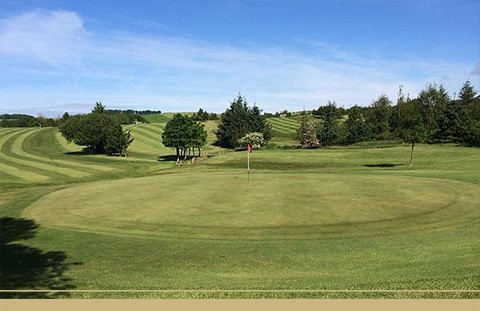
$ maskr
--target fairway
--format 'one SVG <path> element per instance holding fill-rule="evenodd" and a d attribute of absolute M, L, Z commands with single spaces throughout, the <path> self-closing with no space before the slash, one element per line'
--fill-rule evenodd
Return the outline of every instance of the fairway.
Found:
<path fill-rule="evenodd" d="M 159 176 L 93 183 L 61 190 L 50 194 L 35 203 L 24 212 L 23 217 L 36 219 L 42 226 L 115 234 L 192 238 L 197 239 L 309 239 L 362 236 L 418 231 L 426 231 L 441 227 L 462 225 L 480 213 L 476 205 L 480 200 L 480 187 L 465 183 L 434 179 L 392 176 L 327 175 L 314 173 L 304 174 L 265 173 L 252 175 L 249 182 L 244 174 L 238 172 L 184 174 Z"/>

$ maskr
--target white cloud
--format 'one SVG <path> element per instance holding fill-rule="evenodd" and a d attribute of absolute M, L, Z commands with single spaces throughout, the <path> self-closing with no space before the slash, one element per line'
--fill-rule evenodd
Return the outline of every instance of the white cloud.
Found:
<path fill-rule="evenodd" d="M 400 84 L 404 85 L 404 90 L 414 96 L 430 82 L 442 83 L 453 93 L 459 89 L 471 72 L 471 64 L 428 59 L 385 59 L 361 56 L 345 47 L 323 42 L 303 42 L 305 49 L 295 48 L 275 47 L 253 44 L 239 47 L 189 39 L 160 36 L 146 36 L 135 33 L 102 33 L 87 29 L 80 16 L 73 12 L 59 11 L 35 11 L 0 21 L 0 64 L 9 75 L 8 79 L 0 77 L 0 90 L 4 96 L 0 100 L 0 106 L 19 110 L 12 103 L 22 102 L 31 109 L 37 109 L 41 112 L 50 109 L 58 109 L 58 114 L 69 108 L 68 103 L 92 104 L 97 100 L 102 100 L 107 106 L 174 111 L 196 110 L 200 106 L 209 111 L 223 111 L 240 90 L 251 103 L 255 102 L 266 111 L 313 109 L 333 99 L 340 105 L 368 105 L 382 93 L 394 100 Z"/>
<path fill-rule="evenodd" d="M 0 53 L 13 56 L 21 56 L 37 60 L 51 64 L 70 62 L 74 59 L 79 57 L 88 50 L 88 35 L 84 28 L 81 18 L 75 12 L 61 11 L 34 11 L 0 21 Z"/>

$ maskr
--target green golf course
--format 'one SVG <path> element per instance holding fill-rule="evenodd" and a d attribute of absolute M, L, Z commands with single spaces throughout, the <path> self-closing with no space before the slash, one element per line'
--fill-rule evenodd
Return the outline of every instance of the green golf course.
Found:
<path fill-rule="evenodd" d="M 127 150 L 127 158 L 84 153 L 80 147 L 66 141 L 56 128 L 0 128 L 0 216 L 4 226 L 15 230 L 5 234 L 11 254 L 2 256 L 2 290 L 67 289 L 76 292 L 42 293 L 37 294 L 62 298 L 430 298 L 480 298 L 480 149 L 451 144 L 419 145 L 415 147 L 414 166 L 407 166 L 411 147 L 396 142 L 383 148 L 365 145 L 304 150 L 294 148 L 297 120 L 292 118 L 272 118 L 273 144 L 280 147 L 255 150 L 250 156 L 250 175 L 246 170 L 246 151 L 231 151 L 213 145 L 216 121 L 208 121 L 206 126 L 209 136 L 204 157 L 178 165 L 168 159 L 176 150 L 162 146 L 161 134 L 170 116 L 152 117 L 153 123 L 127 126 L 135 140 Z M 30 275 L 22 274 L 23 269 L 30 269 Z M 44 260 L 44 265 L 29 265 Z"/>

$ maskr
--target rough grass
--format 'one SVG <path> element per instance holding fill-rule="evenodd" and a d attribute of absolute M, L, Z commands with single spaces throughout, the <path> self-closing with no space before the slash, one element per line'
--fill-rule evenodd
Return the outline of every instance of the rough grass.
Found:
<path fill-rule="evenodd" d="M 160 145 L 161 124 L 145 124 L 131 127 L 133 136 L 145 145 L 133 148 L 128 159 L 80 154 L 78 147 L 67 144 L 54 129 L 0 129 L 0 215 L 17 218 L 30 217 L 39 225 L 34 238 L 21 241 L 21 245 L 46 252 L 61 251 L 67 255 L 66 284 L 76 289 L 183 290 L 480 290 L 480 246 L 478 242 L 480 223 L 480 149 L 444 145 L 420 145 L 415 148 L 414 167 L 408 167 L 409 147 L 400 145 L 388 148 L 366 148 L 356 147 L 309 150 L 255 150 L 251 155 L 251 180 L 246 180 L 246 152 L 219 153 L 194 165 L 174 166 L 169 162 L 159 162 L 157 157 L 174 153 Z M 478 292 L 364 292 L 356 293 L 334 292 L 193 292 L 139 293 L 75 293 L 68 296 L 75 298 L 395 298 L 479 298 Z M 90 173 L 90 177 L 76 177 L 45 170 L 37 162 Z M 34 179 L 45 175 L 49 182 Z M 211 134 L 216 125 L 207 123 Z M 90 165 L 108 169 L 90 169 Z"/>

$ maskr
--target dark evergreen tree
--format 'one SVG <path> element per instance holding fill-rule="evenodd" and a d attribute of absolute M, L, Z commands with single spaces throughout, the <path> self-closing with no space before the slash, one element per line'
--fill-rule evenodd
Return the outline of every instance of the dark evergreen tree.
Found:
<path fill-rule="evenodd" d="M 377 140 L 381 140 L 390 139 L 391 136 L 389 123 L 391 111 L 391 102 L 386 95 L 381 95 L 376 101 L 372 103 L 370 107 L 367 110 L 365 117 L 365 121 L 369 126 L 373 134 Z"/>
<path fill-rule="evenodd" d="M 121 126 L 117 126 L 110 128 L 107 135 L 105 147 L 105 153 L 110 154 L 126 155 L 126 150 L 133 141 L 133 139 L 129 130 L 122 131 Z"/>
<path fill-rule="evenodd" d="M 105 111 L 105 106 L 100 102 L 96 102 L 96 103 L 92 111 L 92 113 L 104 113 Z"/>
<path fill-rule="evenodd" d="M 480 146 L 480 98 L 474 88 L 468 80 L 467 80 L 462 87 L 459 93 L 459 97 L 462 104 L 462 107 L 466 109 L 469 120 L 469 126 L 468 133 L 466 136 L 465 142 L 470 145 Z"/>
<path fill-rule="evenodd" d="M 231 148 L 236 147 L 240 138 L 244 137 L 247 133 L 258 132 L 263 134 L 266 142 L 271 138 L 271 127 L 266 121 L 265 117 L 261 115 L 260 109 L 256 106 L 249 108 L 247 103 L 243 97 L 240 94 L 230 105 L 230 107 L 221 115 L 221 122 L 216 133 L 219 145 L 224 147 Z"/>
<path fill-rule="evenodd" d="M 365 141 L 371 139 L 371 132 L 369 127 L 365 121 L 362 112 L 362 108 L 357 106 L 353 106 L 355 107 L 350 108 L 348 118 L 345 123 L 346 137 L 346 144 L 353 144 L 358 142 Z"/>
<path fill-rule="evenodd" d="M 451 142 L 462 143 L 467 140 L 467 136 L 471 127 L 471 121 L 468 117 L 466 107 L 463 106 L 461 101 L 455 100 L 448 103 L 438 121 L 438 130 L 435 137 L 437 141 L 446 142 Z"/>
<path fill-rule="evenodd" d="M 337 143 L 340 135 L 340 131 L 338 123 L 338 119 L 337 110 L 335 103 L 329 102 L 326 106 L 321 107 L 316 111 L 320 111 L 319 115 L 323 122 L 319 125 L 317 133 L 317 137 L 322 145 L 326 146 L 331 145 Z"/>
<path fill-rule="evenodd" d="M 469 80 L 467 80 L 462 87 L 459 93 L 459 97 L 462 102 L 465 106 L 467 106 L 473 102 L 477 94 L 477 93 Z"/>

